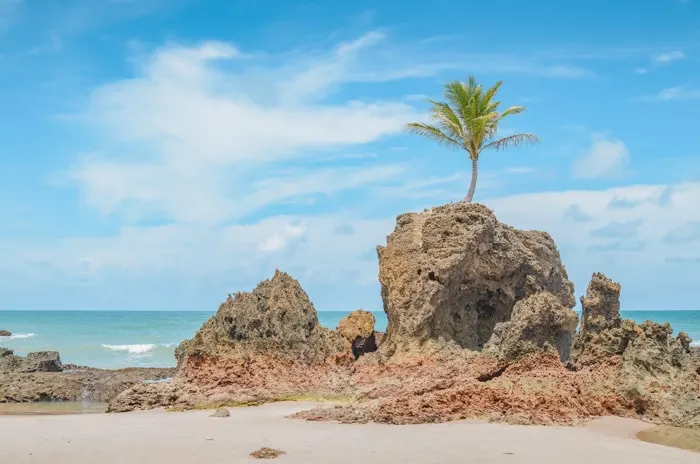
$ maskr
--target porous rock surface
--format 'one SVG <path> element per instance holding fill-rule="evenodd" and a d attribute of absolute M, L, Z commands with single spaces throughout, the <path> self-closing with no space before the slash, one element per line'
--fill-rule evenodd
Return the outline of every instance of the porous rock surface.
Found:
<path fill-rule="evenodd" d="M 335 332 L 321 326 L 318 321 L 317 313 L 307 295 L 296 280 L 284 272 L 276 271 L 272 278 L 261 282 L 252 292 L 240 292 L 233 297 L 229 296 L 225 302 L 221 304 L 216 314 L 203 325 L 189 344 L 186 355 L 203 357 L 210 356 L 233 358 L 248 358 L 252 355 L 271 355 L 300 362 L 321 363 L 330 355 L 344 348 L 342 340 Z"/>
<path fill-rule="evenodd" d="M 570 356 L 572 343 L 578 322 L 578 317 L 572 309 L 562 305 L 559 298 L 548 292 L 539 292 L 519 301 L 515 304 L 509 321 L 496 324 L 493 334 L 484 349 L 484 353 L 493 355 L 504 361 L 512 362 L 528 354 L 539 352 L 543 350 L 557 353 L 562 361 L 568 361 Z"/>
<path fill-rule="evenodd" d="M 336 333 L 319 325 L 316 311 L 307 295 L 296 280 L 286 273 L 277 271 L 272 278 L 261 282 L 252 292 L 241 292 L 223 302 L 214 316 L 206 321 L 194 337 L 178 351 L 180 368 L 174 380 L 167 384 L 141 384 L 122 393 L 109 406 L 109 411 L 118 412 L 162 406 L 182 407 L 230 405 L 242 403 L 253 403 L 284 398 L 291 398 L 317 391 L 345 390 L 348 382 L 338 382 L 334 377 L 343 375 L 342 363 L 348 363 L 349 343 Z"/>
<path fill-rule="evenodd" d="M 382 296 L 389 323 L 381 351 L 388 355 L 397 350 L 413 350 L 413 346 L 435 341 L 452 343 L 461 348 L 480 350 L 490 338 L 497 323 L 509 321 L 515 303 L 538 292 L 547 291 L 557 298 L 563 307 L 574 307 L 573 284 L 569 281 L 554 241 L 547 233 L 536 231 L 521 231 L 499 222 L 491 210 L 480 204 L 457 203 L 437 207 L 422 213 L 411 213 L 398 216 L 395 230 L 387 237 L 387 245 L 378 247 L 379 269 Z"/>

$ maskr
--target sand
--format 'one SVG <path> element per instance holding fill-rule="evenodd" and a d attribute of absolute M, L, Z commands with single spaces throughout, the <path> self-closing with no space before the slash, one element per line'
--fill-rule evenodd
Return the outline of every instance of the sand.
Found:
<path fill-rule="evenodd" d="M 79 464 L 86 463 L 174 464 L 255 462 L 248 454 L 263 447 L 275 448 L 285 452 L 276 462 L 315 464 L 373 462 L 392 463 L 455 463 L 582 464 L 591 462 L 648 464 L 699 463 L 698 453 L 643 442 L 630 437 L 647 427 L 640 422 L 610 418 L 598 420 L 583 428 L 526 426 L 515 426 L 468 421 L 408 426 L 393 426 L 376 424 L 354 425 L 309 422 L 284 418 L 289 414 L 315 405 L 307 403 L 280 403 L 251 408 L 233 408 L 229 418 L 208 417 L 213 411 L 168 412 L 160 410 L 119 414 L 94 414 L 50 416 L 0 416 L 0 463 L 27 463 Z"/>

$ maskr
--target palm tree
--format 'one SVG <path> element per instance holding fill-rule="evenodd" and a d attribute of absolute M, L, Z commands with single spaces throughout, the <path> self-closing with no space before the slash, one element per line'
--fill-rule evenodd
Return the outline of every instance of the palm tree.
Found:
<path fill-rule="evenodd" d="M 430 115 L 435 124 L 415 123 L 406 124 L 405 129 L 410 132 L 435 141 L 448 148 L 466 150 L 472 162 L 472 176 L 469 190 L 465 198 L 465 202 L 472 202 L 477 182 L 479 156 L 484 150 L 492 148 L 498 150 L 513 146 L 540 142 L 534 134 L 516 134 L 500 138 L 496 138 L 499 123 L 508 116 L 522 113 L 527 109 L 521 106 L 513 106 L 502 112 L 497 111 L 501 102 L 493 101 L 503 81 L 498 82 L 490 88 L 484 91 L 481 84 L 477 84 L 476 79 L 471 75 L 466 83 L 455 81 L 445 84 L 444 98 L 447 102 L 430 101 Z"/>

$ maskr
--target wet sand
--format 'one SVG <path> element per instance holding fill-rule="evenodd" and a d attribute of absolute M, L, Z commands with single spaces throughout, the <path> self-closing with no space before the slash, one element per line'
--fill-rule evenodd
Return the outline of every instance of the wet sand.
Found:
<path fill-rule="evenodd" d="M 86 464 L 147 463 L 190 464 L 194 462 L 225 463 L 254 461 L 248 454 L 262 447 L 277 448 L 287 453 L 277 458 L 279 462 L 316 464 L 369 462 L 396 463 L 493 463 L 582 464 L 591 462 L 648 464 L 699 463 L 698 453 L 642 442 L 631 437 L 648 426 L 640 422 L 611 418 L 597 420 L 583 428 L 503 425 L 469 421 L 405 426 L 393 426 L 376 424 L 358 425 L 308 422 L 284 418 L 289 414 L 315 405 L 307 403 L 280 403 L 251 408 L 233 408 L 229 418 L 211 418 L 212 411 L 166 412 L 161 410 L 120 414 L 46 415 L 38 416 L 0 416 L 0 462 L 23 463 Z"/>

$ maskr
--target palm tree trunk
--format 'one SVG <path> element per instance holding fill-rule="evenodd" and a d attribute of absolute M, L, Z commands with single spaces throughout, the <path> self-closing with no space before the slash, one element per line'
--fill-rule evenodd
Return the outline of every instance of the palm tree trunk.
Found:
<path fill-rule="evenodd" d="M 470 186 L 469 190 L 465 198 L 466 203 L 471 203 L 474 195 L 477 181 L 478 173 L 477 159 L 472 158 L 472 174 Z"/>

